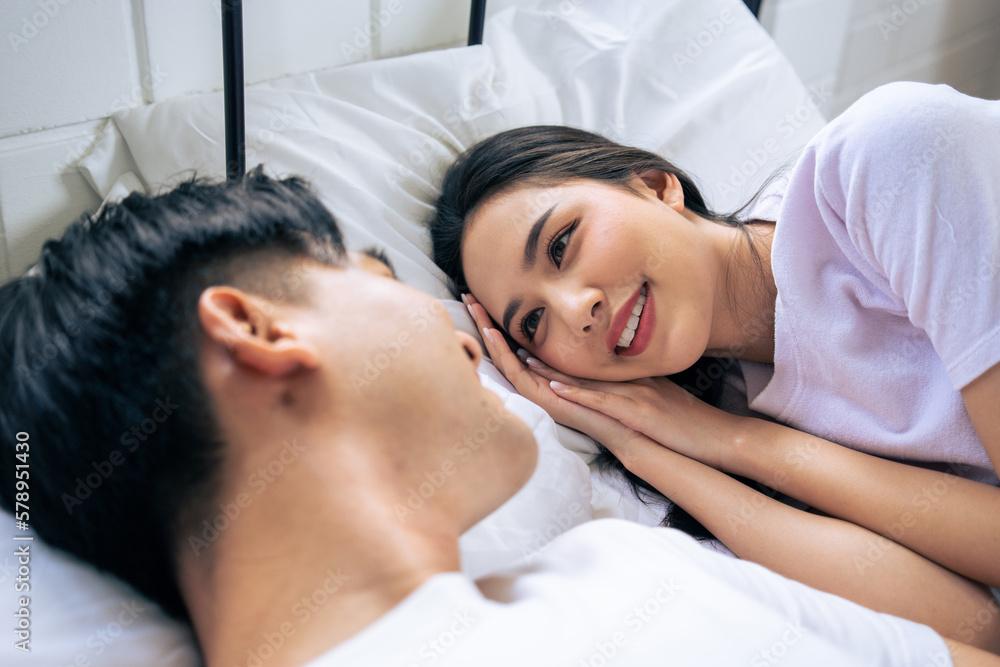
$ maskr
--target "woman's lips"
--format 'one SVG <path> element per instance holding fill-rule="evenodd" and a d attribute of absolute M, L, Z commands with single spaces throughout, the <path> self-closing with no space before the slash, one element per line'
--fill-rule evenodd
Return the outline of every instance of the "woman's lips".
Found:
<path fill-rule="evenodd" d="M 627 357 L 639 355 L 646 349 L 651 342 L 655 325 L 655 308 L 652 290 L 647 284 L 646 295 L 646 299 L 634 337 L 630 346 L 621 350 L 617 354 L 620 356 Z"/>
<path fill-rule="evenodd" d="M 646 283 L 642 283 L 630 299 L 623 304 L 613 320 L 606 335 L 606 345 L 610 353 L 619 355 L 632 356 L 641 352 L 648 344 L 651 333 L 647 330 L 644 340 L 640 340 L 640 333 L 648 329 L 647 314 L 652 314 L 650 310 L 650 303 L 651 291 Z M 646 290 L 646 300 L 635 334 L 629 347 L 616 351 L 620 340 L 634 308 L 642 293 L 645 286 Z M 638 348 L 637 352 L 631 351 Z"/>

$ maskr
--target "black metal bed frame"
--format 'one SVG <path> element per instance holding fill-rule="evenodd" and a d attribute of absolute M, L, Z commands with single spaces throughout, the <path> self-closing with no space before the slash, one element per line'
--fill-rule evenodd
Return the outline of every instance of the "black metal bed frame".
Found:
<path fill-rule="evenodd" d="M 226 157 L 226 174 L 229 179 L 237 178 L 246 173 L 245 138 L 244 63 L 242 0 L 221 0 L 222 12 Z M 486 10 L 486 0 L 471 0 L 468 45 L 482 44 Z M 759 16 L 761 0 L 743 0 L 754 16 Z"/>

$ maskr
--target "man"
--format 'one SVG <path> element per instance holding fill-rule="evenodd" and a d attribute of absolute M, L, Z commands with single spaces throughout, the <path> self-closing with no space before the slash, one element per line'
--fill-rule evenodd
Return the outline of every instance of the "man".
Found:
<path fill-rule="evenodd" d="M 789 581 L 754 565 L 711 554 L 678 532 L 611 521 L 593 521 L 556 539 L 529 570 L 472 582 L 459 574 L 459 536 L 511 497 L 532 475 L 538 453 L 529 429 L 480 384 L 476 371 L 482 353 L 476 341 L 457 331 L 431 298 L 394 280 L 391 268 L 377 253 L 346 252 L 334 219 L 300 180 L 271 180 L 258 170 L 239 181 L 218 185 L 190 182 L 158 198 L 135 195 L 68 229 L 62 239 L 45 245 L 37 270 L 0 288 L 0 367 L 7 392 L 0 403 L 0 436 L 4 440 L 2 504 L 13 510 L 16 432 L 31 433 L 32 524 L 47 541 L 123 578 L 178 617 L 191 620 L 207 665 L 518 665 L 787 664 L 950 664 L 949 647 L 929 628 L 870 611 Z M 400 516 L 408 491 L 447 465 L 446 478 L 419 510 Z M 950 642 L 956 664 L 997 664 L 985 653 Z M 361 389 L 355 381 L 380 354 L 379 375 Z M 472 433 L 479 446 L 456 458 L 456 444 Z"/>

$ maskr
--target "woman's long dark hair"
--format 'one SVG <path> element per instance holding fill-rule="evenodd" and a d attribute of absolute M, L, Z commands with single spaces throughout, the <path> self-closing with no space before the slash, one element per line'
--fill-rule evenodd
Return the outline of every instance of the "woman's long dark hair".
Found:
<path fill-rule="evenodd" d="M 519 128 L 499 133 L 467 149 L 446 172 L 434 215 L 430 223 L 434 261 L 448 275 L 455 298 L 469 290 L 462 265 L 461 247 L 468 222 L 484 202 L 519 185 L 554 186 L 572 179 L 589 179 L 614 185 L 635 192 L 630 185 L 636 175 L 651 170 L 659 170 L 676 176 L 681 184 L 686 208 L 700 217 L 741 229 L 751 249 L 751 256 L 761 273 L 765 270 L 747 225 L 769 222 L 761 220 L 742 220 L 737 216 L 749 206 L 749 202 L 733 214 L 723 215 L 711 210 L 691 178 L 665 158 L 645 150 L 619 144 L 597 134 L 570 127 L 542 125 Z M 593 461 L 603 473 L 614 469 L 623 475 L 640 501 L 668 506 L 663 524 L 679 528 L 697 537 L 711 537 L 710 533 L 685 511 L 672 503 L 652 486 L 628 470 L 601 444 Z M 703 356 L 694 366 L 668 378 L 705 402 L 718 406 L 725 373 L 735 361 Z"/>

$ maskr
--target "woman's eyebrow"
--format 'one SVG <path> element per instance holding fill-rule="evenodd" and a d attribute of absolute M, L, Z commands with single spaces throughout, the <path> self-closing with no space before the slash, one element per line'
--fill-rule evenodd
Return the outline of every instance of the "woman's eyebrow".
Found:
<path fill-rule="evenodd" d="M 548 219 L 557 205 L 556 203 L 541 215 L 539 219 L 533 224 L 530 230 L 525 244 L 523 264 L 524 270 L 530 270 L 533 266 L 536 260 L 538 242 L 543 228 Z M 508 311 L 510 310 L 510 306 L 508 306 Z"/>
<path fill-rule="evenodd" d="M 510 332 L 510 325 L 513 315 L 521 308 L 523 301 L 518 298 L 514 298 L 506 307 L 503 314 L 503 326 L 505 331 Z"/>

